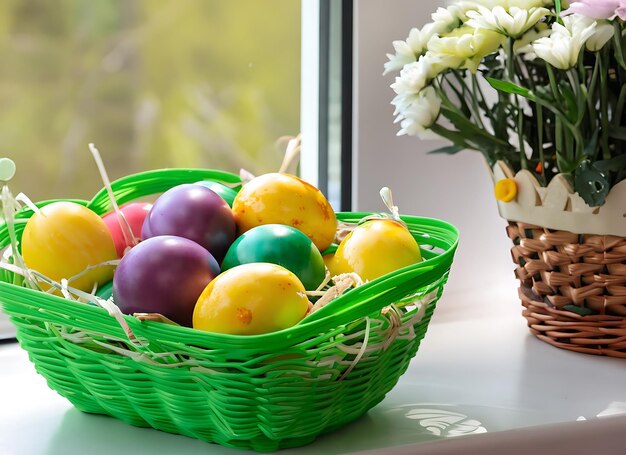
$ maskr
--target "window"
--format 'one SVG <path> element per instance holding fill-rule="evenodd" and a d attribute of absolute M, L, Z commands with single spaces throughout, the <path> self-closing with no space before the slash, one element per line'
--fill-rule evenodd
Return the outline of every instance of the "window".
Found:
<path fill-rule="evenodd" d="M 112 180 L 133 172 L 164 167 L 206 167 L 238 172 L 241 167 L 255 173 L 278 170 L 286 143 L 278 138 L 300 133 L 301 2 L 291 0 L 192 0 L 172 2 L 141 0 L 119 2 L 80 0 L 51 2 L 32 0 L 0 3 L 0 48 L 3 58 L 0 75 L 0 151 L 14 160 L 19 168 L 11 189 L 24 192 L 34 200 L 62 197 L 88 198 L 102 186 L 87 145 L 93 141 L 101 152 Z"/>
<path fill-rule="evenodd" d="M 353 0 L 303 0 L 303 53 L 302 112 L 303 156 L 301 170 L 304 179 L 319 186 L 336 210 L 348 211 L 351 206 L 352 176 L 352 91 Z"/>

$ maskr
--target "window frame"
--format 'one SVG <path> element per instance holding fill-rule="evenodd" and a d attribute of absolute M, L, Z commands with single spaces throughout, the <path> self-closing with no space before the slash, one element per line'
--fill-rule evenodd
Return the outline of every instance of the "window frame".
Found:
<path fill-rule="evenodd" d="M 353 60 L 354 0 L 302 0 L 301 105 L 301 122 L 302 144 L 300 175 L 303 179 L 316 186 L 327 195 L 335 210 L 348 211 L 352 209 L 352 158 L 353 126 L 352 122 L 353 104 Z"/>

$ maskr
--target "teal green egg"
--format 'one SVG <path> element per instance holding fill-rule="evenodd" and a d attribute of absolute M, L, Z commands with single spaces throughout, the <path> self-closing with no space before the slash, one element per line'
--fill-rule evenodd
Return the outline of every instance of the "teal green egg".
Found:
<path fill-rule="evenodd" d="M 113 289 L 113 281 L 109 281 L 98 288 L 95 294 L 98 297 L 104 300 L 107 300 L 112 297 Z M 88 304 L 94 306 L 99 306 L 93 301 L 89 301 Z"/>
<path fill-rule="evenodd" d="M 228 204 L 228 205 L 232 207 L 233 202 L 237 194 L 237 191 L 221 183 L 210 180 L 200 181 L 194 183 L 197 185 L 201 185 L 212 190 L 225 200 Z"/>
<path fill-rule="evenodd" d="M 96 292 L 96 296 L 97 296 L 105 300 L 107 300 L 112 296 L 113 290 L 113 281 L 110 281 L 100 286 Z"/>
<path fill-rule="evenodd" d="M 315 245 L 304 233 L 293 227 L 279 224 L 268 224 L 255 227 L 246 232 L 236 239 L 229 249 L 222 264 L 222 271 L 244 264 L 261 262 L 277 264 L 289 270 L 297 276 L 307 290 L 314 290 L 321 284 L 325 277 L 325 266 L 321 254 Z"/>

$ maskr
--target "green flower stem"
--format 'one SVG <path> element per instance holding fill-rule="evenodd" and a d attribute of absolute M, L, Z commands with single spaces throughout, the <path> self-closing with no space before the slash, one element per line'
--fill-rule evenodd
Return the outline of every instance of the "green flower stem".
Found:
<path fill-rule="evenodd" d="M 574 157 L 572 153 L 569 153 L 569 151 L 574 150 L 574 144 L 575 142 L 572 134 L 567 134 L 564 136 L 565 142 L 565 148 L 568 152 L 567 157 L 567 163 L 568 167 L 572 167 L 572 163 L 574 163 Z M 569 172 L 573 171 L 573 169 L 568 169 L 565 171 Z"/>
<path fill-rule="evenodd" d="M 624 41 L 622 35 L 622 28 L 618 20 L 613 21 L 614 32 L 613 41 L 615 49 L 614 54 L 619 65 L 624 69 L 626 69 L 626 64 L 624 56 Z M 605 46 L 605 50 L 606 48 L 609 46 Z"/>
<path fill-rule="evenodd" d="M 468 105 L 462 90 L 455 86 L 449 79 L 446 74 L 441 76 L 441 82 L 437 81 L 438 86 L 440 90 L 444 93 L 446 100 L 450 101 L 443 87 L 444 82 L 448 84 L 449 88 L 453 91 L 457 98 L 461 108 L 471 113 L 470 107 Z"/>
<path fill-rule="evenodd" d="M 560 92 L 558 88 L 556 77 L 554 73 L 554 71 L 551 65 L 547 63 L 546 64 L 546 68 L 548 75 L 550 86 L 553 92 L 555 99 L 559 99 L 561 96 L 560 97 Z"/>
<path fill-rule="evenodd" d="M 617 103 L 614 116 L 613 117 L 612 122 L 614 126 L 619 126 L 624 112 L 624 105 L 626 101 L 626 83 L 621 88 L 619 97 Z"/>
<path fill-rule="evenodd" d="M 592 132 L 597 126 L 595 119 L 597 118 L 596 111 L 594 104 L 597 81 L 600 67 L 600 54 L 596 52 L 595 55 L 595 62 L 594 67 L 589 85 L 587 90 L 588 94 L 587 99 L 587 103 L 588 111 L 591 123 L 592 123 L 591 128 Z M 579 59 L 579 64 L 583 65 L 582 64 L 582 59 Z"/>
<path fill-rule="evenodd" d="M 433 86 L 442 101 L 441 111 L 440 115 L 444 117 L 452 123 L 456 130 L 450 130 L 436 123 L 429 128 L 440 136 L 449 140 L 459 147 L 480 151 L 486 159 L 488 163 L 492 164 L 499 159 L 501 159 L 501 154 L 497 151 L 508 148 L 509 144 L 496 136 L 474 124 L 463 112 L 456 104 L 451 101 L 443 86 L 444 77 L 433 79 Z"/>
<path fill-rule="evenodd" d="M 577 71 L 573 68 L 566 72 L 567 77 L 576 95 L 576 98 L 578 102 L 578 117 L 577 121 L 575 125 L 578 127 L 582 121 L 584 114 L 584 109 L 586 101 L 586 95 L 587 94 L 583 93 Z"/>
<path fill-rule="evenodd" d="M 516 95 L 516 107 L 518 111 L 517 128 L 520 145 L 521 163 L 522 169 L 527 169 L 528 167 L 526 152 L 525 142 L 524 137 L 524 116 L 523 111 L 520 106 L 518 99 Z"/>
<path fill-rule="evenodd" d="M 475 119 L 475 123 L 480 126 L 484 131 L 485 127 L 482 121 L 481 114 L 480 110 L 478 106 L 477 101 L 475 94 L 471 91 L 463 77 L 459 74 L 460 73 L 456 70 L 451 71 L 463 89 L 463 93 L 470 93 L 470 102 L 466 103 L 472 108 L 472 115 Z"/>
<path fill-rule="evenodd" d="M 485 98 L 484 94 L 481 89 L 475 74 L 471 73 L 472 89 L 474 103 L 476 111 L 480 113 L 479 100 L 479 96 L 482 101 L 485 113 L 493 125 L 494 120 L 492 112 L 488 109 Z M 484 124 L 481 120 L 481 123 L 484 129 Z"/>
<path fill-rule="evenodd" d="M 521 169 L 527 169 L 528 167 L 525 146 L 523 126 L 524 122 L 524 115 L 520 105 L 519 98 L 517 95 L 513 94 L 514 107 L 516 108 L 518 117 L 517 120 L 517 129 L 520 152 Z M 514 84 L 516 83 L 515 76 L 515 60 L 514 45 L 515 41 L 512 37 L 508 39 L 507 55 L 508 73 L 510 82 Z"/>
<path fill-rule="evenodd" d="M 461 138 L 459 133 L 455 131 L 450 130 L 435 122 L 430 128 L 431 131 L 440 136 L 451 141 L 456 145 L 467 149 L 480 150 L 484 156 L 487 161 L 491 163 L 491 160 L 488 153 L 484 151 L 479 147 L 475 144 L 465 138 Z"/>
<path fill-rule="evenodd" d="M 541 165 L 541 170 L 540 175 L 542 184 L 544 185 L 548 182 L 546 182 L 544 149 L 543 142 L 544 142 L 543 137 L 544 129 L 543 108 L 539 105 L 537 105 L 537 129 L 539 161 Z"/>
<path fill-rule="evenodd" d="M 586 93 L 583 92 L 583 88 L 581 85 L 577 70 L 573 68 L 566 73 L 569 81 L 573 88 L 578 102 L 578 117 L 574 126 L 575 130 L 580 134 L 574 134 L 575 144 L 575 150 L 574 161 L 579 162 L 582 158 L 584 154 L 584 150 L 585 146 L 584 141 L 580 132 L 580 125 L 584 119 L 586 100 Z"/>
<path fill-rule="evenodd" d="M 563 128 L 562 121 L 559 116 L 555 116 L 555 147 L 557 156 L 563 154 Z"/>
<path fill-rule="evenodd" d="M 537 149 L 542 170 L 539 174 L 539 179 L 543 186 L 547 184 L 545 171 L 544 140 L 544 129 L 545 127 L 544 122 L 543 107 L 538 103 L 534 103 L 530 106 L 535 108 L 537 123 L 536 121 L 537 135 Z M 524 79 L 533 93 L 536 92 L 536 84 L 527 66 L 523 60 L 519 58 L 516 58 L 517 65 L 519 70 L 517 73 L 523 75 L 528 73 L 528 78 Z"/>
<path fill-rule="evenodd" d="M 586 81 L 586 73 L 587 75 L 586 69 L 584 65 L 584 58 L 585 50 L 581 50 L 581 53 L 579 57 L 577 66 L 579 78 L 580 81 Z"/>
<path fill-rule="evenodd" d="M 571 151 L 567 147 L 567 139 L 566 128 L 564 128 L 563 120 L 557 114 L 555 117 L 555 143 L 557 154 L 563 155 L 570 159 L 571 159 Z M 549 83 L 554 97 L 557 101 L 561 99 L 561 93 L 558 87 L 556 76 L 552 67 L 550 64 L 546 63 L 546 68 L 549 80 Z"/>
<path fill-rule="evenodd" d="M 509 79 L 511 83 L 515 83 L 515 79 L 516 71 L 515 73 L 514 46 L 515 40 L 512 38 L 508 38 L 507 45 L 507 68 Z"/>
<path fill-rule="evenodd" d="M 609 115 L 608 106 L 609 102 L 608 97 L 609 97 L 608 88 L 608 75 L 607 60 L 608 56 L 606 51 L 607 47 L 605 47 L 600 56 L 600 112 L 601 134 L 601 139 L 602 155 L 604 160 L 609 160 L 611 157 L 609 146 Z"/>
<path fill-rule="evenodd" d="M 438 96 L 442 101 L 442 105 L 446 106 L 452 109 L 459 109 L 450 99 L 447 95 L 447 93 L 443 86 L 444 81 L 448 83 L 452 88 L 452 84 L 448 80 L 445 75 L 443 75 L 440 82 L 438 79 L 433 79 L 433 86 L 437 92 Z M 466 106 L 466 102 L 464 98 L 462 98 L 459 101 Z M 455 89 L 456 96 L 462 96 L 456 91 Z"/>

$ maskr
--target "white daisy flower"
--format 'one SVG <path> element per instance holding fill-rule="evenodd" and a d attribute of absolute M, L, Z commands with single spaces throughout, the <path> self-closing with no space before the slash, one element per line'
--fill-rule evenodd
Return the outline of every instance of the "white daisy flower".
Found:
<path fill-rule="evenodd" d="M 541 20 L 551 12 L 547 9 L 542 7 L 535 7 L 528 9 L 524 9 L 516 7 L 509 8 L 508 11 L 501 6 L 496 6 L 491 10 L 479 5 L 477 11 L 469 11 L 466 13 L 469 18 L 466 25 L 479 29 L 485 29 L 495 31 L 509 37 L 518 38 L 537 24 Z"/>

